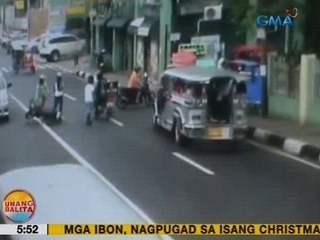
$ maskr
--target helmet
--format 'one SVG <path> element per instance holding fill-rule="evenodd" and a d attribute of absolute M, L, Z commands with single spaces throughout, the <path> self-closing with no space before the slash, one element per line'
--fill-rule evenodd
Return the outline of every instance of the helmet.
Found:
<path fill-rule="evenodd" d="M 57 77 L 62 77 L 62 73 L 60 72 L 58 72 L 57 75 Z"/>
<path fill-rule="evenodd" d="M 45 79 L 47 77 L 44 75 L 40 75 L 40 79 Z"/>

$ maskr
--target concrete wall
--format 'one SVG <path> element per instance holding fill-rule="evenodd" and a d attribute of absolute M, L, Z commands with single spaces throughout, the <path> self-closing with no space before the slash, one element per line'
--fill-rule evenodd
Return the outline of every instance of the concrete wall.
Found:
<path fill-rule="evenodd" d="M 289 92 L 283 91 L 274 91 L 279 89 L 275 81 L 280 80 L 273 76 L 280 75 L 275 70 L 275 65 L 279 65 L 279 63 L 275 61 L 274 55 L 268 55 L 268 61 L 269 103 L 269 116 L 274 117 L 292 120 L 298 122 L 302 125 L 311 124 L 320 125 L 320 69 L 319 71 L 320 63 L 316 59 L 316 55 L 302 55 L 301 58 L 299 82 L 299 95 L 294 97 L 290 96 Z"/>

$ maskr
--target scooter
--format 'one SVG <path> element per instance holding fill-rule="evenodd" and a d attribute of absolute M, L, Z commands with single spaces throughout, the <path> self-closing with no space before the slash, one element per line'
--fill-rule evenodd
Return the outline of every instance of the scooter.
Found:
<path fill-rule="evenodd" d="M 29 104 L 29 108 L 27 112 L 25 114 L 25 118 L 29 120 L 30 119 L 38 118 L 38 119 L 54 121 L 54 122 L 61 123 L 62 121 L 62 119 L 61 114 L 54 110 L 50 109 L 42 109 L 42 108 L 38 102 L 33 99 L 31 99 Z"/>
<path fill-rule="evenodd" d="M 140 90 L 140 96 L 137 104 L 136 100 L 139 89 L 137 89 L 125 87 L 120 88 L 118 93 L 117 100 L 117 106 L 119 109 L 123 109 L 127 108 L 128 105 L 132 105 L 143 104 L 146 106 L 152 106 L 154 102 L 155 96 L 155 94 L 150 90 L 147 73 L 144 74 L 144 79 L 143 84 Z"/>
<path fill-rule="evenodd" d="M 95 117 L 97 118 L 102 114 L 104 113 L 107 121 L 109 121 L 112 117 L 114 115 L 114 111 L 116 103 L 116 101 L 118 93 L 118 81 L 113 81 L 115 82 L 107 82 L 104 84 L 105 100 L 98 108 L 95 112 Z"/>

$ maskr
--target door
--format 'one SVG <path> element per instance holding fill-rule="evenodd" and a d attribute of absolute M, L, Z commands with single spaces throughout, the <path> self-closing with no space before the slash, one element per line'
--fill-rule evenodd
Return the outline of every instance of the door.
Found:
<path fill-rule="evenodd" d="M 72 56 L 78 52 L 79 50 L 80 52 L 80 44 L 81 44 L 76 37 L 72 36 L 65 37 L 65 41 L 66 53 L 67 55 Z"/>
<path fill-rule="evenodd" d="M 162 85 L 165 93 L 165 97 L 164 101 L 163 108 L 160 115 L 160 125 L 169 130 L 170 130 L 173 124 L 173 115 L 174 105 L 172 102 L 172 95 L 176 94 L 178 94 L 173 91 L 173 85 L 175 80 L 176 79 L 172 77 L 167 75 L 164 75 L 161 80 Z"/>

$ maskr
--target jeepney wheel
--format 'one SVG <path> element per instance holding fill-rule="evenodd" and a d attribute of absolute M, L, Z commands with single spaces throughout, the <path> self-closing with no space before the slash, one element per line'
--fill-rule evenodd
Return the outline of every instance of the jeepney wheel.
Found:
<path fill-rule="evenodd" d="M 57 62 L 59 60 L 60 56 L 59 52 L 56 50 L 54 50 L 51 54 L 51 59 L 53 62 Z"/>
<path fill-rule="evenodd" d="M 178 118 L 178 120 L 177 118 L 175 122 L 174 133 L 175 141 L 178 145 L 182 146 L 186 146 L 188 142 L 188 140 L 184 135 L 183 137 L 182 130 L 182 123 L 180 118 Z"/>

